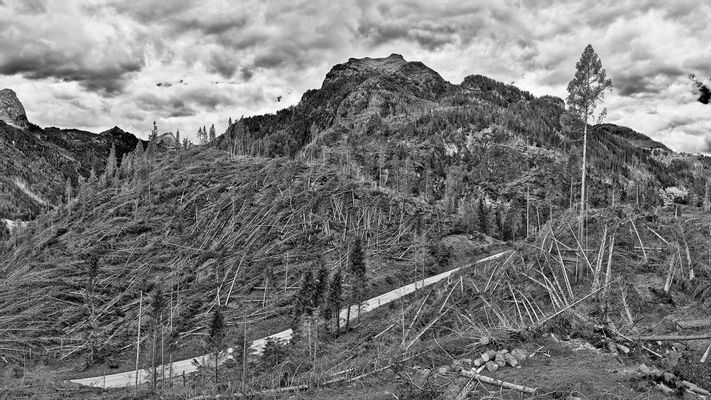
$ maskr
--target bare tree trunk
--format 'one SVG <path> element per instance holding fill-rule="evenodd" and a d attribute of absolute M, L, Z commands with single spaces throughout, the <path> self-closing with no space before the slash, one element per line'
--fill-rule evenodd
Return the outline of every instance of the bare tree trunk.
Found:
<path fill-rule="evenodd" d="M 585 199 L 586 189 L 586 164 L 587 158 L 586 159 L 587 142 L 587 117 L 588 111 L 586 107 L 585 112 L 584 128 L 583 147 L 583 160 L 582 167 L 581 190 L 580 218 L 579 231 L 579 235 L 578 235 L 580 243 L 585 243 L 584 236 L 584 229 L 586 213 L 586 203 Z M 580 277 L 580 262 L 577 263 L 576 270 L 576 282 Z"/>
<path fill-rule="evenodd" d="M 139 307 L 138 324 L 137 343 L 137 347 L 135 367 L 135 393 L 137 393 L 138 385 L 139 381 L 138 374 L 139 361 L 140 349 L 140 341 L 141 333 L 140 335 L 141 326 L 142 304 L 142 289 L 140 293 Z"/>

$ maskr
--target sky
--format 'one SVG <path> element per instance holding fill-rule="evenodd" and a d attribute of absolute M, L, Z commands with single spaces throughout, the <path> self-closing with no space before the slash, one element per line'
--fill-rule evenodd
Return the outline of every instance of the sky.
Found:
<path fill-rule="evenodd" d="M 687 75 L 693 73 L 707 84 L 711 75 L 711 3 L 697 0 L 597 0 L 563 1 L 555 0 L 409 1 L 259 0 L 220 1 L 198 0 L 0 0 L 0 88 L 12 88 L 25 106 L 29 120 L 41 126 L 85 129 L 99 133 L 116 125 L 145 139 L 156 121 L 161 132 L 178 130 L 194 140 L 198 127 L 214 124 L 219 135 L 226 129 L 228 119 L 271 112 L 297 103 L 305 90 L 319 87 L 330 68 L 353 57 L 384 57 L 396 52 L 409 61 L 422 61 L 452 83 L 460 83 L 466 75 L 481 74 L 517 86 L 538 96 L 549 94 L 565 98 L 567 83 L 573 78 L 576 63 L 588 42 L 594 47 L 615 87 L 606 97 L 607 122 L 628 126 L 660 141 L 676 151 L 711 153 L 711 106 L 698 103 Z"/>

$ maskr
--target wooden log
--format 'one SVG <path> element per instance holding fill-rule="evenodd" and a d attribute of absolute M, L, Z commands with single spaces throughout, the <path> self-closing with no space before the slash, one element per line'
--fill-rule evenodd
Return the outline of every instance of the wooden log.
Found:
<path fill-rule="evenodd" d="M 508 389 L 515 390 L 525 393 L 530 394 L 535 394 L 537 391 L 537 389 L 511 383 L 489 377 L 478 373 L 474 371 L 466 371 L 464 370 L 459 373 L 466 377 L 472 378 L 484 383 L 497 386 Z"/>
<path fill-rule="evenodd" d="M 708 356 L 711 351 L 711 345 L 710 343 L 703 355 L 699 362 L 701 363 L 705 363 Z"/>
<path fill-rule="evenodd" d="M 711 395 L 711 393 L 708 391 L 691 382 L 684 380 L 682 380 L 682 385 L 686 387 L 689 390 L 695 393 L 699 394 L 703 396 L 707 396 Z"/>
<path fill-rule="evenodd" d="M 640 336 L 635 339 L 642 341 L 683 341 L 698 340 L 711 339 L 711 333 L 704 333 L 704 334 L 681 336 L 682 335 L 663 335 L 653 336 L 655 335 L 647 336 Z"/>
<path fill-rule="evenodd" d="M 487 361 L 485 365 L 487 370 L 491 372 L 494 372 L 498 370 L 499 369 L 499 365 L 493 361 Z"/>
<path fill-rule="evenodd" d="M 676 323 L 680 328 L 685 329 L 703 328 L 707 327 L 711 327 L 711 318 L 704 318 L 706 319 L 684 320 L 676 321 Z"/>

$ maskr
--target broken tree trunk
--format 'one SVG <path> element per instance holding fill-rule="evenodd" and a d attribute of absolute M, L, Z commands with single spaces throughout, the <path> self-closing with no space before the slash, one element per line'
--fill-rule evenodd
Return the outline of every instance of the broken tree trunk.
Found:
<path fill-rule="evenodd" d="M 677 335 L 660 335 L 640 336 L 635 339 L 643 341 L 681 341 L 698 340 L 711 339 L 711 333 L 703 333 L 705 334 L 689 335 L 685 336 Z"/>
<path fill-rule="evenodd" d="M 536 388 L 532 388 L 492 378 L 478 373 L 474 371 L 469 371 L 463 370 L 459 373 L 463 376 L 475 379 L 480 382 L 501 387 L 504 388 L 518 391 L 529 394 L 535 394 L 537 390 Z"/>

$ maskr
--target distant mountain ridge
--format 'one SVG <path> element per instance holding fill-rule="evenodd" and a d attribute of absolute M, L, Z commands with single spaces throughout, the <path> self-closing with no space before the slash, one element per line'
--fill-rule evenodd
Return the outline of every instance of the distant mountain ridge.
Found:
<path fill-rule="evenodd" d="M 88 177 L 92 168 L 98 173 L 103 172 L 112 144 L 116 147 L 118 161 L 124 154 L 134 149 L 139 140 L 135 136 L 116 127 L 98 134 L 86 131 L 51 127 L 43 129 L 31 123 L 27 119 L 23 105 L 12 90 L 4 89 L 0 91 L 0 219 L 31 219 L 44 209 L 64 202 L 67 178 L 75 189 L 79 176 Z"/>
<path fill-rule="evenodd" d="M 25 110 L 14 91 L 10 89 L 2 89 L 0 92 L 0 120 L 2 120 L 9 124 L 24 128 L 28 127 L 29 123 L 26 116 Z"/>
<path fill-rule="evenodd" d="M 359 170 L 362 175 L 380 185 L 409 194 L 418 192 L 431 201 L 446 203 L 455 210 L 481 197 L 493 206 L 507 208 L 524 201 L 527 184 L 538 207 L 552 202 L 562 207 L 572 203 L 570 193 L 579 189 L 581 133 L 568 131 L 560 122 L 566 112 L 564 100 L 553 96 L 537 97 L 514 86 L 480 75 L 469 75 L 459 84 L 452 84 L 421 62 L 408 62 L 400 55 L 392 54 L 384 58 L 351 59 L 332 68 L 326 75 L 321 88 L 306 91 L 297 105 L 271 114 L 249 117 L 235 122 L 217 141 L 218 147 L 237 153 L 270 157 L 289 156 L 309 160 L 337 159 Z M 659 192 L 670 186 L 683 186 L 691 189 L 690 201 L 698 203 L 704 189 L 705 176 L 711 167 L 711 159 L 703 156 L 688 156 L 675 153 L 664 145 L 628 128 L 609 123 L 592 127 L 589 142 L 591 203 L 601 206 L 642 196 L 644 200 L 660 202 Z"/>

